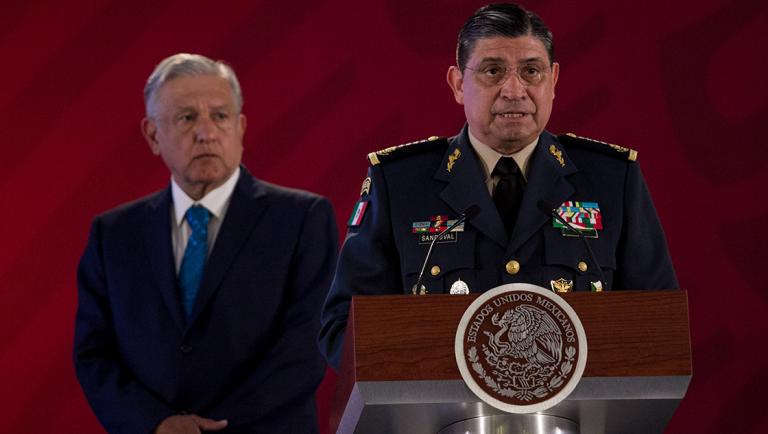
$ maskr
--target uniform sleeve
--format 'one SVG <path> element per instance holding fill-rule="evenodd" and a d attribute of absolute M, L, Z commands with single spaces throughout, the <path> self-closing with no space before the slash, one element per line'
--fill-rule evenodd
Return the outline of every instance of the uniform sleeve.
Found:
<path fill-rule="evenodd" d="M 105 277 L 101 224 L 98 217 L 92 225 L 88 243 L 80 262 L 77 275 L 78 285 L 78 305 L 75 324 L 74 361 L 77 376 L 88 401 L 97 417 L 108 432 L 132 434 L 151 433 L 163 419 L 173 414 L 172 409 L 143 386 L 124 365 L 120 356 L 110 308 L 109 293 Z"/>
<path fill-rule="evenodd" d="M 614 289 L 640 290 L 649 289 L 675 289 L 679 287 L 663 230 L 646 184 L 638 164 L 629 164 L 625 185 L 623 228 L 618 252 L 617 277 L 614 283 Z"/>
<path fill-rule="evenodd" d="M 359 224 L 350 223 L 342 249 L 332 285 L 322 311 L 319 344 L 321 351 L 330 365 L 338 370 L 339 366 L 352 295 L 402 294 L 402 285 L 400 277 L 399 258 L 393 237 L 387 186 L 380 166 L 372 166 L 368 172 L 371 182 L 369 193 L 363 193 L 355 208 L 364 203 L 365 211 Z"/>

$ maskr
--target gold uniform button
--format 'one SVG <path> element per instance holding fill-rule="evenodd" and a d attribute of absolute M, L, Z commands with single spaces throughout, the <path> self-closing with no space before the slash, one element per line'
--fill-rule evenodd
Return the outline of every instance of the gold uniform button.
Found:
<path fill-rule="evenodd" d="M 430 271 L 431 275 L 436 276 L 440 274 L 441 270 L 442 269 L 438 266 L 436 265 L 430 268 L 432 269 Z"/>
<path fill-rule="evenodd" d="M 514 260 L 511 260 L 506 263 L 505 268 L 507 273 L 511 275 L 513 275 L 517 274 L 520 270 L 520 265 L 518 261 Z"/>
<path fill-rule="evenodd" d="M 588 266 L 584 261 L 580 261 L 577 266 L 578 268 L 581 272 L 585 272 L 588 270 Z"/>

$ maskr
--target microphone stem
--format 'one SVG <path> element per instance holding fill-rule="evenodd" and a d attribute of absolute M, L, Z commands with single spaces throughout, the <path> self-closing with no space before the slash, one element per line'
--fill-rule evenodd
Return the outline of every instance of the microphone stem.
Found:
<path fill-rule="evenodd" d="M 590 257 L 590 259 L 593 264 L 597 269 L 601 282 L 605 283 L 606 287 L 603 289 L 607 290 L 607 282 L 600 266 L 597 262 L 596 257 L 590 245 L 586 239 L 580 231 L 575 228 L 569 223 L 562 218 L 556 211 L 557 210 L 552 210 L 551 213 L 553 217 L 561 223 L 567 228 L 578 236 L 583 242 L 585 246 Z"/>
<path fill-rule="evenodd" d="M 412 293 L 422 295 L 426 292 L 421 292 L 421 284 L 424 272 L 431 256 L 432 251 L 435 244 L 440 239 L 446 234 L 465 221 L 467 216 L 466 213 L 460 216 L 454 223 L 444 230 L 437 235 L 430 244 L 426 257 L 416 282 L 412 289 Z"/>

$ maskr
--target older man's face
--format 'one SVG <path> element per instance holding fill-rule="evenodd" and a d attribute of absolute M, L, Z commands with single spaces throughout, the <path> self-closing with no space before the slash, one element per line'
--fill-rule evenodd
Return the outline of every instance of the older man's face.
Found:
<path fill-rule="evenodd" d="M 148 117 L 142 121 L 142 130 L 154 154 L 162 158 L 177 184 L 193 199 L 199 199 L 208 192 L 224 183 L 240 164 L 243 150 L 242 140 L 246 125 L 245 117 L 238 112 L 233 92 L 226 79 L 213 75 L 175 77 L 161 86 L 150 100 Z"/>
<path fill-rule="evenodd" d="M 534 141 L 544 129 L 550 117 L 560 65 L 555 63 L 551 66 L 543 43 L 533 36 L 522 36 L 517 38 L 493 37 L 477 40 L 463 72 L 453 65 L 448 72 L 448 82 L 458 103 L 464 106 L 465 114 L 471 133 L 481 141 L 502 154 L 513 154 Z M 505 80 L 498 82 L 488 78 L 511 67 L 512 71 Z M 531 74 L 536 70 L 540 72 L 539 80 L 533 80 Z"/>

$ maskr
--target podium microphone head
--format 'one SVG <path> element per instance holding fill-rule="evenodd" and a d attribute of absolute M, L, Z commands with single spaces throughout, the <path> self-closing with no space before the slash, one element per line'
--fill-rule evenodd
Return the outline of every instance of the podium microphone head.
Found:
<path fill-rule="evenodd" d="M 469 206 L 464 210 L 463 215 L 465 216 L 465 220 L 469 220 L 475 217 L 480 212 L 480 208 L 478 205 L 474 204 Z"/>
<path fill-rule="evenodd" d="M 543 200 L 539 200 L 537 203 L 537 206 L 544 214 L 549 215 L 554 211 L 555 211 L 556 207 L 550 203 Z"/>

